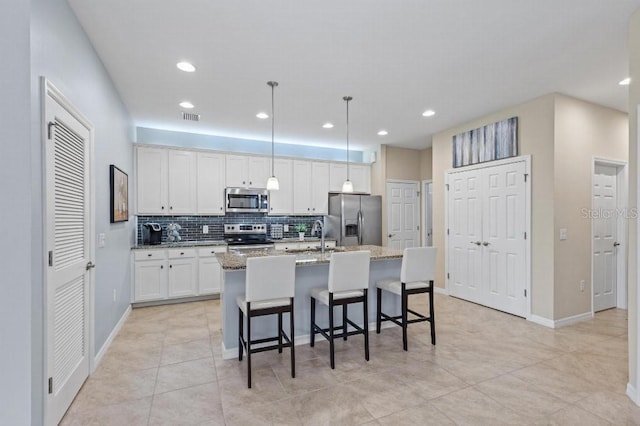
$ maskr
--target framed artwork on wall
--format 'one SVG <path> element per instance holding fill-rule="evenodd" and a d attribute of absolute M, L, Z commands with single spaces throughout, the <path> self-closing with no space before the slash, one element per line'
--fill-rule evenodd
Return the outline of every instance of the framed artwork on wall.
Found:
<path fill-rule="evenodd" d="M 128 221 L 129 214 L 128 207 L 128 175 L 114 165 L 110 165 L 110 222 L 112 223 Z"/>
<path fill-rule="evenodd" d="M 453 136 L 453 167 L 455 168 L 490 161 L 517 156 L 517 129 L 518 121 L 517 117 L 513 117 Z"/>

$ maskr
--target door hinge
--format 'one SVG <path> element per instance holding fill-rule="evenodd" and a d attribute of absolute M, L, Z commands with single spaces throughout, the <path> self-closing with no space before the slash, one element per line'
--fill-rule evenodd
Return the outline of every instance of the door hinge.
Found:
<path fill-rule="evenodd" d="M 447 273 L 447 279 L 451 278 L 450 277 L 450 273 Z"/>
<path fill-rule="evenodd" d="M 524 297 L 527 297 L 527 291 L 528 290 L 524 289 Z"/>
<path fill-rule="evenodd" d="M 449 230 L 447 227 L 447 235 L 449 235 Z"/>
<path fill-rule="evenodd" d="M 48 382 L 48 393 L 51 394 L 53 393 L 53 381 L 52 377 L 49 377 Z"/>
<path fill-rule="evenodd" d="M 524 174 L 524 182 L 527 182 L 528 174 Z"/>
<path fill-rule="evenodd" d="M 449 188 L 449 184 L 445 184 L 446 189 L 448 192 Z"/>
<path fill-rule="evenodd" d="M 49 122 L 47 126 L 48 130 L 47 129 L 48 140 L 51 140 L 52 138 L 52 128 L 56 126 L 56 123 L 54 122 Z"/>
<path fill-rule="evenodd" d="M 417 230 L 420 230 L 420 228 L 418 224 L 417 226 Z"/>
<path fill-rule="evenodd" d="M 48 254 L 48 264 L 49 266 L 53 266 L 53 251 L 49 251 Z"/>
<path fill-rule="evenodd" d="M 528 233 L 524 232 L 524 237 L 525 241 L 527 238 L 527 234 Z"/>

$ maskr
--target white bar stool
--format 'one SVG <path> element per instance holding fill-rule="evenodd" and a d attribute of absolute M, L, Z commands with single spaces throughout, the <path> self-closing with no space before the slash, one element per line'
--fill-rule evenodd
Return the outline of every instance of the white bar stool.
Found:
<path fill-rule="evenodd" d="M 243 349 L 246 350 L 248 366 L 248 388 L 251 388 L 251 354 L 264 351 L 276 349 L 281 353 L 283 347 L 291 347 L 291 377 L 295 378 L 294 314 L 295 273 L 296 258 L 292 255 L 279 256 L 251 257 L 246 260 L 246 275 L 245 288 L 246 294 L 238 296 L 236 300 L 239 307 L 239 346 L 238 359 L 242 362 L 243 354 Z M 275 337 L 251 340 L 251 317 L 278 314 L 278 335 Z M 282 314 L 288 312 L 290 317 L 290 334 L 288 337 L 282 328 Z M 252 344 L 259 344 L 273 341 L 278 341 L 274 345 L 252 348 Z M 244 339 L 243 323 L 244 315 L 247 315 L 247 340 Z M 283 344 L 283 338 L 287 342 Z"/>
<path fill-rule="evenodd" d="M 412 323 L 430 321 L 432 345 L 436 344 L 433 290 L 437 249 L 433 247 L 404 248 L 400 280 L 392 279 L 376 282 L 377 292 L 377 304 L 376 333 L 380 333 L 382 321 L 391 321 L 403 328 L 403 349 L 407 352 L 407 326 Z M 401 296 L 401 315 L 392 317 L 381 312 L 382 298 L 382 290 Z M 408 295 L 429 292 L 430 316 L 427 317 L 408 308 Z M 419 318 L 408 320 L 408 312 Z"/>
<path fill-rule="evenodd" d="M 321 334 L 330 342 L 330 360 L 331 368 L 335 369 L 334 339 L 342 337 L 345 341 L 349 335 L 364 334 L 365 360 L 369 361 L 368 324 L 368 312 L 367 291 L 369 284 L 370 251 L 355 251 L 340 253 L 335 252 L 331 255 L 329 269 L 328 288 L 311 288 L 310 347 L 314 346 L 316 332 Z M 316 300 L 329 307 L 329 327 L 323 329 L 316 325 L 315 316 Z M 347 318 L 347 304 L 363 302 L 363 327 L 359 326 Z M 342 325 L 334 326 L 333 307 L 341 304 L 343 318 Z M 347 325 L 351 325 L 356 331 L 347 332 Z M 335 330 L 342 330 L 341 334 L 336 334 Z"/>

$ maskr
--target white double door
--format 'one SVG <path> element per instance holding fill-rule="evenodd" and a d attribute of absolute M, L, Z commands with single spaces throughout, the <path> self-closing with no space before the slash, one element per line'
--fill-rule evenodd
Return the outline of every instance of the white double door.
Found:
<path fill-rule="evenodd" d="M 526 316 L 526 276 L 527 272 L 526 227 L 527 166 L 525 160 L 500 165 L 448 173 L 448 282 L 451 295 L 519 316 Z"/>

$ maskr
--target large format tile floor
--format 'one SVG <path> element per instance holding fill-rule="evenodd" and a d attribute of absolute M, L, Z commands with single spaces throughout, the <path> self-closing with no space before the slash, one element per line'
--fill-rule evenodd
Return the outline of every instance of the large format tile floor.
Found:
<path fill-rule="evenodd" d="M 134 309 L 97 370 L 86 382 L 62 422 L 66 425 L 100 424 L 127 425 L 165 424 L 170 425 L 348 424 L 471 425 L 527 424 L 542 425 L 609 425 L 640 424 L 640 409 L 625 396 L 627 377 L 627 311 L 611 310 L 597 314 L 594 320 L 556 330 L 552 330 L 512 316 L 449 297 L 436 295 L 437 347 L 430 346 L 427 322 L 409 326 L 409 352 L 402 351 L 400 328 L 384 329 L 380 335 L 370 334 L 371 360 L 364 361 L 362 336 L 351 337 L 347 342 L 336 341 L 336 370 L 329 369 L 328 343 L 321 338 L 313 349 L 306 346 L 297 346 L 297 377 L 292 380 L 289 374 L 289 351 L 260 353 L 253 356 L 254 376 L 252 389 L 246 388 L 246 361 L 223 360 L 221 356 L 220 309 L 218 300 Z M 410 307 L 426 312 L 426 304 L 414 301 Z"/>

